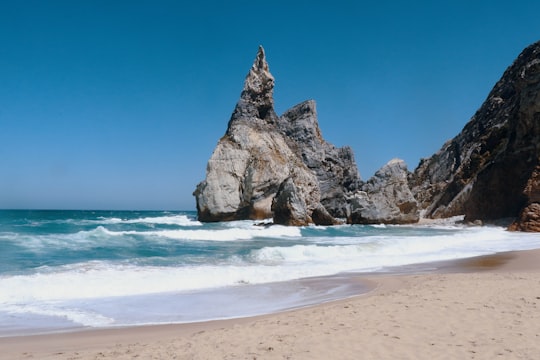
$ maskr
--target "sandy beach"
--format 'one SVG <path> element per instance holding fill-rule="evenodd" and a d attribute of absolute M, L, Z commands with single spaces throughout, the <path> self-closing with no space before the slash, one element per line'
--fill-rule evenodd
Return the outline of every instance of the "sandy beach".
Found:
<path fill-rule="evenodd" d="M 496 359 L 540 359 L 540 250 L 500 254 L 459 261 L 444 267 L 442 273 L 406 275 L 376 275 L 361 279 L 373 282 L 377 287 L 367 294 L 315 306 L 259 317 L 182 325 L 152 326 L 105 330 L 96 330 L 48 335 L 0 338 L 0 359 Z"/>

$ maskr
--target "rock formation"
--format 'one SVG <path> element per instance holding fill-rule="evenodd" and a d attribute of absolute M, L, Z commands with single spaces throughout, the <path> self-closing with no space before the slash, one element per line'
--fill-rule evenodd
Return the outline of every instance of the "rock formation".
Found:
<path fill-rule="evenodd" d="M 315 101 L 311 100 L 298 104 L 279 117 L 275 114 L 273 98 L 274 79 L 269 71 L 262 46 L 245 80 L 243 90 L 229 122 L 226 134 L 219 141 L 208 163 L 206 179 L 199 184 L 194 193 L 197 203 L 198 216 L 201 221 L 222 221 L 244 219 L 260 219 L 273 217 L 274 223 L 289 225 L 305 225 L 310 223 L 329 225 L 339 223 L 335 218 L 343 218 L 352 223 L 408 223 L 418 218 L 416 204 L 403 187 L 406 182 L 406 169 L 403 162 L 393 162 L 378 172 L 375 178 L 365 184 L 361 182 L 351 147 L 337 148 L 323 139 L 318 123 Z M 387 197 L 393 192 L 397 195 Z"/>
<path fill-rule="evenodd" d="M 271 209 L 273 213 L 273 217 L 274 223 L 285 225 L 301 226 L 310 223 L 310 218 L 307 206 L 303 198 L 299 195 L 299 191 L 291 177 L 287 178 L 280 186 L 273 200 Z"/>
<path fill-rule="evenodd" d="M 466 221 L 480 220 L 486 222 L 507 218 L 516 218 L 521 213 L 521 218 L 512 227 L 519 230 L 539 229 L 540 205 L 537 168 L 540 151 L 540 42 L 527 47 L 506 71 L 490 93 L 485 102 L 466 125 L 460 134 L 448 142 L 432 157 L 422 160 L 410 179 L 411 188 L 426 217 L 439 218 L 464 215 Z"/>
<path fill-rule="evenodd" d="M 206 179 L 199 184 L 194 193 L 197 204 L 198 216 L 201 221 L 222 221 L 244 219 L 261 219 L 273 217 L 272 203 L 279 190 L 280 194 L 274 205 L 277 215 L 274 219 L 276 223 L 303 225 L 313 222 L 312 214 L 316 219 L 333 219 L 320 203 L 321 192 L 315 171 L 307 166 L 298 154 L 298 150 L 301 146 L 288 139 L 280 127 L 286 128 L 286 118 L 280 118 L 275 114 L 273 98 L 274 77 L 270 74 L 264 51 L 260 46 L 256 59 L 245 80 L 243 91 L 231 117 L 226 133 L 219 141 L 207 165 Z M 316 120 L 310 124 L 317 128 L 308 130 L 321 136 Z M 356 167 L 351 172 L 357 172 Z M 295 145 L 296 151 L 291 150 Z"/>
<path fill-rule="evenodd" d="M 289 146 L 304 163 L 317 177 L 321 194 L 321 203 L 333 217 L 347 218 L 347 203 L 346 194 L 358 190 L 361 184 L 352 149 L 349 147 L 337 148 L 323 139 L 318 123 L 315 101 L 309 100 L 295 106 L 284 113 L 278 120 L 278 128 L 284 135 Z"/>
<path fill-rule="evenodd" d="M 358 224 L 375 224 L 379 223 L 392 224 L 406 224 L 418 222 L 419 218 L 419 210 L 415 199 L 409 187 L 408 180 L 409 173 L 404 161 L 400 159 L 393 159 L 376 172 L 373 177 L 362 186 L 362 191 L 358 191 L 349 197 L 350 211 L 349 223 Z"/>
<path fill-rule="evenodd" d="M 510 225 L 509 230 L 516 231 L 529 231 L 540 232 L 540 165 L 537 165 L 528 181 L 523 193 L 527 200 L 527 204 L 521 212 L 518 218 Z"/>
<path fill-rule="evenodd" d="M 346 218 L 349 223 L 369 224 L 378 223 L 400 224 L 418 222 L 420 213 L 427 218 L 441 218 L 465 215 L 465 221 L 489 222 L 507 218 L 516 220 L 509 229 L 540 232 L 540 41 L 525 49 L 497 83 L 481 107 L 455 138 L 449 141 L 433 156 L 422 160 L 414 172 L 409 173 L 403 160 L 394 159 L 380 169 L 371 179 L 364 183 L 360 179 L 352 151 L 349 147 L 337 148 L 324 140 L 319 129 L 315 101 L 307 101 L 295 106 L 280 117 L 275 114 L 273 99 L 274 78 L 270 74 L 262 46 L 245 80 L 243 90 L 229 122 L 227 130 L 208 162 L 206 178 L 194 191 L 200 221 L 274 218 L 275 223 L 290 225 L 321 224 L 336 224 L 335 217 Z"/>

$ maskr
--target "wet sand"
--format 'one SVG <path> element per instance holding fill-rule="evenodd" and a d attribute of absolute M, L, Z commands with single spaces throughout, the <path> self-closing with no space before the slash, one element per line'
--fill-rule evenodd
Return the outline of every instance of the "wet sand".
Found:
<path fill-rule="evenodd" d="M 20 337 L 0 338 L 0 359 L 330 359 L 536 359 L 540 358 L 540 250 L 491 255 L 447 263 L 434 264 L 438 272 L 425 271 L 421 266 L 417 274 L 358 276 L 358 281 L 373 282 L 377 287 L 369 293 L 341 300 L 275 314 L 248 318 L 178 325 L 136 327 Z"/>

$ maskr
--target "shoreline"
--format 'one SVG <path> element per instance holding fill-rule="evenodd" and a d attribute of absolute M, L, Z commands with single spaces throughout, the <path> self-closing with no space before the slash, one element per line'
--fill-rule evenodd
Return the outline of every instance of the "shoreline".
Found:
<path fill-rule="evenodd" d="M 345 272 L 332 275 L 316 276 L 285 281 L 250 285 L 243 287 L 228 287 L 191 292 L 177 295 L 190 298 L 189 304 L 199 303 L 196 310 L 190 306 L 190 312 L 200 311 L 199 307 L 208 309 L 215 305 L 215 299 L 220 298 L 228 303 L 236 299 L 241 299 L 242 313 L 237 309 L 225 315 L 215 317 L 201 318 L 197 316 L 181 321 L 175 321 L 160 323 L 147 323 L 94 326 L 74 325 L 59 327 L 52 325 L 35 329 L 24 329 L 12 334 L 5 332 L 0 332 L 0 339 L 33 336 L 39 336 L 108 330 L 118 330 L 143 327 L 174 326 L 188 326 L 192 324 L 207 323 L 257 317 L 266 316 L 347 299 L 353 297 L 366 295 L 376 289 L 379 277 L 397 276 L 460 271 L 466 268 L 473 268 L 473 263 L 480 269 L 487 266 L 492 267 L 503 262 L 511 256 L 511 252 L 505 252 L 479 256 L 471 258 L 445 260 L 423 263 L 394 266 L 371 272 Z M 269 305 L 266 297 L 272 295 L 273 304 Z M 258 301 L 262 302 L 261 306 L 254 305 Z"/>
<path fill-rule="evenodd" d="M 515 356 L 518 347 L 523 354 L 540 356 L 540 249 L 502 253 L 446 262 L 437 263 L 439 271 L 402 274 L 379 273 L 352 277 L 359 280 L 373 282 L 378 285 L 370 292 L 352 297 L 260 316 L 184 324 L 155 325 L 105 329 L 95 329 L 40 335 L 31 335 L 0 338 L 1 359 L 24 359 L 33 357 L 43 359 L 94 359 L 99 354 L 100 358 L 128 358 L 158 354 L 163 358 L 170 358 L 174 354 L 180 358 L 253 358 L 259 356 L 275 358 L 324 358 L 332 355 L 330 351 L 337 342 L 341 347 L 333 350 L 344 354 L 343 358 L 352 358 L 360 343 L 367 358 L 378 358 L 413 351 L 414 357 L 433 355 L 439 344 L 460 340 L 453 350 L 458 351 L 456 356 L 480 354 L 480 338 L 490 354 L 474 358 L 491 358 L 495 352 Z M 436 337 L 422 351 L 420 345 L 426 337 Z M 435 336 L 449 323 L 452 329 L 441 335 Z M 419 338 L 406 346 L 402 340 L 411 337 Z M 459 333 L 471 334 L 466 341 L 458 337 Z M 505 330 L 519 328 L 517 333 L 503 334 Z M 494 329 L 493 321 L 504 321 Z M 493 341 L 485 340 L 486 334 L 491 334 Z M 498 316 L 485 316 L 496 311 Z M 490 303 L 500 297 L 496 304 Z M 444 352 L 450 345 L 446 343 Z"/>
<path fill-rule="evenodd" d="M 373 282 L 362 279 L 352 273 L 340 273 L 332 275 L 318 276 L 283 281 L 258 284 L 251 284 L 235 287 L 225 287 L 199 290 L 191 292 L 167 294 L 165 298 L 169 301 L 176 296 L 176 302 L 174 316 L 183 320 L 173 320 L 155 323 L 123 323 L 111 325 L 89 326 L 78 324 L 58 325 L 58 321 L 54 324 L 43 325 L 35 328 L 21 328 L 10 333 L 6 330 L 0 332 L 0 339 L 7 338 L 60 334 L 142 327 L 181 325 L 190 326 L 190 324 L 250 318 L 278 313 L 313 306 L 356 296 L 370 292 L 376 286 Z M 153 297 L 153 303 L 158 303 L 165 297 Z M 171 308 L 167 307 L 166 313 L 171 313 Z M 222 306 L 215 306 L 221 302 Z"/>

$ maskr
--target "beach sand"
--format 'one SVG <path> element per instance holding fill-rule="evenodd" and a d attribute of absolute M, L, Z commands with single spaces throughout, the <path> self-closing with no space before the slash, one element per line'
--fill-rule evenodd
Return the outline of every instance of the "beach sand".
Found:
<path fill-rule="evenodd" d="M 427 273 L 411 275 L 376 275 L 366 277 L 377 284 L 376 289 L 365 295 L 271 315 L 250 318 L 182 325 L 152 326 L 6 338 L 0 338 L 0 359 L 7 359 L 540 359 L 540 250 L 499 254 L 455 262 L 443 268 L 443 273 Z"/>

